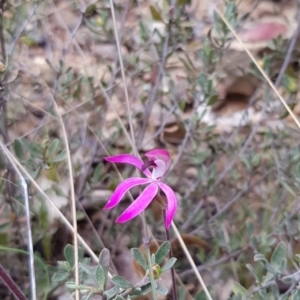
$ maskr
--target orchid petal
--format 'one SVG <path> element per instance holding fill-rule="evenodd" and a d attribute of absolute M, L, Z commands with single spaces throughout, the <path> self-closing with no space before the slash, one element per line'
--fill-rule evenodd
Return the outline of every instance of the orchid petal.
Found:
<path fill-rule="evenodd" d="M 166 196 L 167 200 L 166 217 L 166 223 L 165 225 L 168 230 L 174 217 L 177 209 L 177 199 L 175 194 L 173 190 L 167 185 L 161 182 L 159 182 L 157 183 L 162 190 Z"/>
<path fill-rule="evenodd" d="M 118 163 L 122 163 L 129 164 L 134 166 L 140 170 L 144 164 L 144 163 L 142 160 L 135 156 L 130 154 L 122 154 L 113 156 L 105 157 L 104 158 L 105 160 L 109 162 Z M 149 170 L 147 169 L 144 171 L 143 172 L 146 176 L 151 177 L 151 174 Z"/>
<path fill-rule="evenodd" d="M 140 185 L 146 184 L 151 182 L 151 179 L 145 178 L 128 178 L 119 184 L 118 186 L 105 206 L 104 209 L 110 209 L 116 206 L 122 199 L 128 190 L 135 186 Z"/>
<path fill-rule="evenodd" d="M 146 152 L 145 155 L 149 160 L 156 162 L 156 160 L 162 160 L 165 164 L 165 174 L 169 168 L 171 163 L 171 159 L 168 151 L 164 149 L 153 149 L 153 150 Z"/>
<path fill-rule="evenodd" d="M 148 186 L 147 186 L 137 199 L 120 215 L 116 221 L 116 223 L 121 223 L 126 222 L 132 219 L 138 215 L 145 210 L 150 203 L 154 198 L 158 191 L 158 187 L 156 183 L 152 183 Z"/>

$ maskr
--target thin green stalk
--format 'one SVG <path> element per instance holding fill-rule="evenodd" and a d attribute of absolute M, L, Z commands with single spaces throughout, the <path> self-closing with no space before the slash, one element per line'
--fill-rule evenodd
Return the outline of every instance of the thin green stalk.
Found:
<path fill-rule="evenodd" d="M 141 214 L 143 224 L 144 232 L 144 243 L 147 256 L 148 267 L 149 269 L 149 274 L 151 286 L 153 296 L 153 300 L 157 300 L 156 288 L 156 284 L 153 273 L 152 267 L 152 263 L 150 250 L 149 245 L 150 243 L 147 229 L 147 225 L 144 213 Z"/>

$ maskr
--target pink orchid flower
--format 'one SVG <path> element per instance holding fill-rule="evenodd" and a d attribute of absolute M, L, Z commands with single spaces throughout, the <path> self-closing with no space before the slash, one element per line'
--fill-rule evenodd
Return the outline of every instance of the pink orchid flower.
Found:
<path fill-rule="evenodd" d="M 171 160 L 168 151 L 161 149 L 154 149 L 144 154 L 149 160 L 149 162 L 145 163 L 140 159 L 130 154 L 123 154 L 104 158 L 106 161 L 116 163 L 123 163 L 133 165 L 146 175 L 147 178 L 134 177 L 126 179 L 119 184 L 106 205 L 103 209 L 110 209 L 116 206 L 130 189 L 135 186 L 149 184 L 129 207 L 117 218 L 116 223 L 122 223 L 131 220 L 145 210 L 161 189 L 165 195 L 167 200 L 166 215 L 166 227 L 168 230 L 176 212 L 177 206 L 177 199 L 173 190 L 167 185 L 161 182 L 161 179 L 168 170 L 170 166 Z M 148 168 L 148 167 L 152 166 L 153 168 L 151 173 Z"/>

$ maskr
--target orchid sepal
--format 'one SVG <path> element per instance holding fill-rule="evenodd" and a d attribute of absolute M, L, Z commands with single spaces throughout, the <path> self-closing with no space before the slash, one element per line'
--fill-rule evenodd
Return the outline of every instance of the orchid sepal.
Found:
<path fill-rule="evenodd" d="M 134 166 L 141 171 L 142 167 L 144 164 L 144 162 L 142 160 L 135 156 L 130 154 L 122 154 L 113 156 L 105 157 L 104 156 L 104 160 L 115 163 L 122 163 L 129 164 Z M 147 169 L 142 172 L 148 177 L 151 177 L 151 174 L 149 170 Z"/>
<path fill-rule="evenodd" d="M 161 182 L 157 183 L 165 195 L 167 200 L 166 215 L 166 223 L 165 225 L 167 229 L 169 229 L 174 218 L 177 208 L 177 198 L 173 190 L 167 185 Z"/>
<path fill-rule="evenodd" d="M 132 219 L 144 211 L 155 197 L 158 191 L 158 185 L 155 183 L 151 183 L 151 184 L 147 186 L 135 201 L 117 218 L 116 223 L 121 223 L 126 222 Z"/>
<path fill-rule="evenodd" d="M 151 183 L 151 179 L 145 178 L 128 178 L 119 184 L 112 195 L 107 203 L 104 208 L 105 210 L 110 209 L 114 207 L 121 201 L 124 196 L 131 188 L 135 186 L 142 185 L 149 183 Z"/>

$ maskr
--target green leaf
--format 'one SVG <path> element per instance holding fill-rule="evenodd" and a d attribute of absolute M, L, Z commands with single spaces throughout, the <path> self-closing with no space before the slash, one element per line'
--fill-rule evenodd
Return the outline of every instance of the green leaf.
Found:
<path fill-rule="evenodd" d="M 74 249 L 73 245 L 68 244 L 65 248 L 64 250 L 64 254 L 65 258 L 72 268 L 74 267 Z M 85 261 L 84 260 L 84 252 L 82 248 L 78 248 L 78 258 L 79 262 Z"/>
<path fill-rule="evenodd" d="M 92 179 L 94 183 L 98 183 L 99 182 L 101 177 L 104 173 L 103 166 L 100 164 L 95 168 Z"/>
<path fill-rule="evenodd" d="M 167 296 L 168 292 L 168 288 L 167 288 L 163 286 L 157 285 L 156 291 L 160 294 L 166 296 Z"/>
<path fill-rule="evenodd" d="M 152 265 L 156 264 L 155 255 L 156 254 L 152 253 L 151 258 L 151 263 Z"/>
<path fill-rule="evenodd" d="M 178 6 L 182 6 L 186 4 L 186 5 L 190 5 L 191 4 L 191 0 L 177 0 L 176 5 Z"/>
<path fill-rule="evenodd" d="M 124 278 L 121 276 L 117 275 L 115 276 L 111 279 L 114 284 L 119 287 L 123 289 L 127 289 L 132 287 L 132 284 Z"/>
<path fill-rule="evenodd" d="M 91 277 L 93 276 L 93 273 L 90 267 L 84 264 L 80 263 L 79 265 L 80 269 L 84 271 L 86 273 L 87 273 L 88 276 Z"/>
<path fill-rule="evenodd" d="M 87 6 L 85 13 L 86 16 L 89 16 L 93 14 L 96 10 L 96 6 L 95 4 L 91 4 Z"/>
<path fill-rule="evenodd" d="M 206 105 L 211 106 L 217 102 L 219 98 L 219 96 L 217 95 L 212 95 L 208 98 L 207 103 L 208 104 Z"/>
<path fill-rule="evenodd" d="M 173 267 L 173 266 L 177 260 L 176 258 L 172 257 L 172 258 L 168 260 L 168 261 L 165 265 L 164 267 L 163 265 L 162 272 L 164 272 L 168 270 Z"/>
<path fill-rule="evenodd" d="M 114 300 L 125 300 L 125 298 L 120 295 L 119 295 L 115 297 Z"/>
<path fill-rule="evenodd" d="M 267 293 L 263 290 L 259 290 L 259 294 L 261 298 L 265 300 L 269 300 L 270 299 Z"/>
<path fill-rule="evenodd" d="M 260 281 L 259 280 L 255 271 L 252 265 L 250 264 L 246 264 L 246 266 L 247 268 L 255 279 L 256 281 Z"/>
<path fill-rule="evenodd" d="M 141 251 L 137 248 L 133 248 L 131 249 L 133 254 L 133 255 L 135 259 L 144 270 L 146 271 L 148 268 L 147 264 Z"/>
<path fill-rule="evenodd" d="M 66 159 L 67 156 L 66 151 L 63 151 L 57 155 L 51 162 L 60 162 Z"/>
<path fill-rule="evenodd" d="M 74 247 L 71 245 L 69 244 L 65 247 L 64 252 L 64 256 L 66 260 L 70 265 L 73 269 L 74 265 Z"/>
<path fill-rule="evenodd" d="M 60 268 L 65 271 L 70 272 L 72 269 L 71 265 L 66 261 L 59 261 L 57 262 L 59 267 Z"/>
<path fill-rule="evenodd" d="M 178 300 L 185 300 L 186 298 L 186 290 L 184 286 L 182 286 L 179 288 L 178 295 Z"/>
<path fill-rule="evenodd" d="M 300 299 L 300 290 L 295 291 L 292 295 L 291 300 L 296 300 Z"/>
<path fill-rule="evenodd" d="M 86 297 L 82 298 L 82 300 L 89 300 L 93 298 L 94 294 L 94 292 L 90 292 Z"/>
<path fill-rule="evenodd" d="M 66 271 L 60 271 L 56 272 L 53 276 L 52 279 L 54 282 L 58 282 L 63 281 L 69 277 L 70 273 Z"/>
<path fill-rule="evenodd" d="M 271 258 L 270 263 L 273 268 L 274 268 L 275 272 L 279 272 L 282 266 L 282 262 L 286 257 L 286 246 L 284 242 L 283 241 L 279 243 L 273 252 Z"/>
<path fill-rule="evenodd" d="M 283 273 L 286 268 L 287 264 L 287 260 L 285 257 L 281 262 L 280 266 L 278 271 L 280 272 L 278 273 Z"/>
<path fill-rule="evenodd" d="M 164 22 L 162 17 L 161 16 L 160 12 L 153 6 L 151 5 L 149 6 L 152 17 L 155 21 Z"/>
<path fill-rule="evenodd" d="M 232 290 L 235 296 L 236 294 L 236 296 L 240 295 L 244 297 L 246 297 L 248 293 L 248 292 L 242 285 L 237 282 L 234 282 L 232 289 Z"/>
<path fill-rule="evenodd" d="M 16 139 L 13 144 L 14 151 L 18 159 L 23 160 L 24 158 L 24 154 L 22 146 L 22 144 L 19 139 Z"/>
<path fill-rule="evenodd" d="M 286 188 L 286 191 L 290 193 L 293 197 L 296 197 L 296 193 L 295 192 L 290 186 L 290 185 L 287 184 L 284 180 L 280 178 L 279 181 L 281 185 L 282 185 L 285 190 Z"/>
<path fill-rule="evenodd" d="M 75 289 L 73 290 L 77 289 L 84 293 L 84 292 L 88 292 L 92 290 L 90 289 L 93 289 L 93 287 L 88 286 L 80 284 L 78 285 L 77 286 L 75 282 L 67 282 L 66 284 L 67 288 L 71 289 Z"/>
<path fill-rule="evenodd" d="M 267 262 L 267 260 L 263 254 L 259 253 L 257 254 L 255 254 L 254 257 L 254 261 L 262 261 Z"/>
<path fill-rule="evenodd" d="M 99 256 L 99 264 L 104 268 L 108 270 L 109 269 L 110 261 L 110 251 L 106 248 L 104 248 L 101 252 Z"/>
<path fill-rule="evenodd" d="M 106 273 L 101 265 L 98 265 L 96 269 L 96 278 L 100 288 L 103 291 L 104 290 L 107 278 L 106 279 L 107 275 L 107 271 Z"/>
<path fill-rule="evenodd" d="M 161 264 L 169 253 L 170 252 L 171 246 L 170 242 L 166 241 L 161 245 L 155 254 L 155 261 L 157 264 Z"/>
<path fill-rule="evenodd" d="M 150 291 L 151 293 L 151 283 L 147 284 L 143 286 L 139 289 L 135 289 L 131 294 L 133 296 L 142 296 L 147 295 Z M 155 283 L 156 285 L 156 282 Z"/>
<path fill-rule="evenodd" d="M 33 142 L 29 142 L 25 138 L 21 139 L 21 142 L 24 147 L 25 148 L 27 149 L 29 153 L 35 157 L 39 157 L 43 156 L 41 154 L 43 150 L 42 150 L 41 146 Z"/>
<path fill-rule="evenodd" d="M 104 292 L 104 293 L 107 297 L 108 298 L 110 299 L 117 295 L 120 291 L 119 287 L 116 286 L 112 288 Z"/>
<path fill-rule="evenodd" d="M 207 297 L 205 291 L 201 290 L 203 291 L 201 291 L 198 293 L 196 295 L 194 299 L 197 300 L 207 300 Z M 211 286 L 208 286 L 208 290 L 213 300 L 214 298 L 215 300 Z"/>
<path fill-rule="evenodd" d="M 54 139 L 51 143 L 49 147 L 48 148 L 48 155 L 51 156 L 55 153 L 57 149 L 59 144 L 59 140 L 58 139 Z"/>
<path fill-rule="evenodd" d="M 203 93 L 207 92 L 206 91 L 207 76 L 203 73 L 201 73 L 198 79 L 198 84 L 199 84 L 201 88 Z"/>

